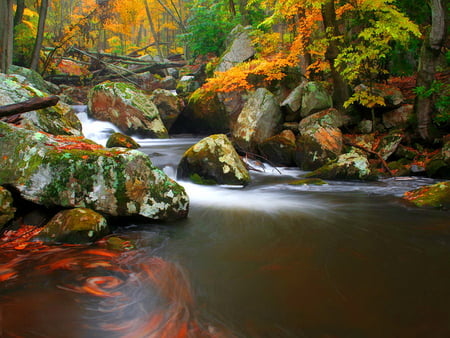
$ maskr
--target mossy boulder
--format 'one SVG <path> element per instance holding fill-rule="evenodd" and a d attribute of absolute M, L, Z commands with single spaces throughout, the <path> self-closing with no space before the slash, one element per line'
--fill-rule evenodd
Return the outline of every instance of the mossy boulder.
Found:
<path fill-rule="evenodd" d="M 188 149 L 184 154 L 178 166 L 177 175 L 178 178 L 188 178 L 195 183 L 204 184 L 247 185 L 250 181 L 250 175 L 243 162 L 237 153 L 227 136 L 223 134 L 212 135 L 203 139 Z"/>
<path fill-rule="evenodd" d="M 316 112 L 332 107 L 332 98 L 330 94 L 325 88 L 325 87 L 318 82 L 305 82 L 301 85 L 302 87 L 302 92 L 301 103 L 300 116 L 304 117 L 308 116 Z"/>
<path fill-rule="evenodd" d="M 191 126 L 191 130 L 197 133 L 207 134 L 216 133 L 227 133 L 230 129 L 230 121 L 228 113 L 226 111 L 224 106 L 216 93 L 199 88 L 189 96 L 188 103 L 188 108 L 185 113 L 185 118 L 188 119 Z"/>
<path fill-rule="evenodd" d="M 293 132 L 289 130 L 284 130 L 284 131 L 263 141 L 258 148 L 261 155 L 272 164 L 282 166 L 290 166 L 294 165 L 294 156 L 296 148 L 296 138 Z"/>
<path fill-rule="evenodd" d="M 43 92 L 47 92 L 53 94 L 57 94 L 61 91 L 59 87 L 52 83 L 45 80 L 39 73 L 34 70 L 27 68 L 14 65 L 9 66 L 9 74 L 16 74 L 25 77 L 28 82 L 35 88 Z"/>
<path fill-rule="evenodd" d="M 112 134 L 111 134 L 106 143 L 106 148 L 121 147 L 131 149 L 136 149 L 140 148 L 140 146 L 132 137 L 117 132 Z"/>
<path fill-rule="evenodd" d="M 250 94 L 248 99 L 243 108 L 232 131 L 233 140 L 243 151 L 256 152 L 259 144 L 268 138 L 273 136 L 281 131 L 282 119 L 282 114 L 278 103 L 275 97 L 271 92 L 264 88 L 259 88 Z"/>
<path fill-rule="evenodd" d="M 410 202 L 419 207 L 432 208 L 446 209 L 450 209 L 450 182 L 440 182 L 435 184 L 426 186 L 407 192 L 403 195 L 403 199 Z"/>
<path fill-rule="evenodd" d="M 0 187 L 0 229 L 12 219 L 14 218 L 14 215 L 16 210 L 13 206 L 13 199 L 11 194 L 8 190 L 1 186 Z"/>
<path fill-rule="evenodd" d="M 318 185 L 318 186 L 322 185 L 326 185 L 327 183 L 323 180 L 319 178 L 304 178 L 306 179 L 302 179 L 291 181 L 287 184 L 292 185 Z"/>
<path fill-rule="evenodd" d="M 168 138 L 168 132 L 161 118 L 157 108 L 148 95 L 131 84 L 125 83 L 104 82 L 93 87 L 89 93 L 88 108 L 88 114 L 95 119 L 110 122 L 117 126 L 122 132 L 129 135 L 136 134 L 144 137 L 155 138 Z"/>
<path fill-rule="evenodd" d="M 0 175 L 0 185 L 9 184 L 15 187 L 25 199 L 45 206 L 86 207 L 102 213 L 117 216 L 139 215 L 154 219 L 168 219 L 186 217 L 189 201 L 184 189 L 159 169 L 153 166 L 148 156 L 142 152 L 121 148 L 113 148 L 107 149 L 79 137 L 60 136 L 56 137 L 13 126 L 0 121 L 0 156 L 3 160 Z"/>
<path fill-rule="evenodd" d="M 75 209 L 64 210 L 56 214 L 43 228 L 39 235 L 39 239 L 46 241 L 70 243 L 80 244 L 93 242 L 101 238 L 110 232 L 106 219 L 100 214 L 88 208 L 73 208 Z"/>
<path fill-rule="evenodd" d="M 28 112 L 21 114 L 19 119 L 14 121 L 15 124 L 31 130 L 40 131 L 55 135 L 82 135 L 81 129 L 82 129 L 81 123 L 77 117 L 75 111 L 68 105 L 60 101 L 55 106 Z M 8 75 L 0 73 L 0 105 L 6 105 L 23 102 L 34 97 L 47 97 L 49 94 L 36 88 L 26 80 L 23 76 L 17 75 Z"/>
<path fill-rule="evenodd" d="M 348 153 L 342 154 L 335 160 L 304 176 L 308 178 L 317 178 L 333 180 L 338 180 L 342 179 L 347 180 L 351 179 L 354 180 L 375 180 L 379 177 L 372 172 L 368 159 L 353 149 Z"/>

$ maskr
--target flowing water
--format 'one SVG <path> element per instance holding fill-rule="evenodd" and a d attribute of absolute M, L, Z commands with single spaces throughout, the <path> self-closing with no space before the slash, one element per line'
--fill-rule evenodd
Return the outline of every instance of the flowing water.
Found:
<path fill-rule="evenodd" d="M 201 186 L 182 181 L 191 199 L 189 218 L 172 223 L 120 224 L 115 233 L 135 241 L 139 250 L 122 253 L 109 251 L 97 246 L 37 247 L 33 250 L 4 249 L 1 258 L 4 274 L 9 271 L 15 276 L 4 281 L 0 299 L 2 337 L 306 337 L 450 337 L 450 212 L 417 209 L 402 202 L 399 197 L 406 191 L 434 181 L 412 177 L 382 180 L 378 182 L 330 182 L 322 186 L 297 186 L 288 184 L 304 172 L 291 168 L 274 168 L 267 166 L 259 172 L 252 172 L 252 183 L 244 188 Z M 174 138 L 167 140 L 138 140 L 155 165 L 174 178 L 180 155 L 199 138 Z"/>

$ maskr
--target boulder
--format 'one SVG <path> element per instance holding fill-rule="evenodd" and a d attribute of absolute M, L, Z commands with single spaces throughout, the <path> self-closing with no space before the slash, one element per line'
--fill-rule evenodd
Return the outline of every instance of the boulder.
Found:
<path fill-rule="evenodd" d="M 81 123 L 77 117 L 75 111 L 68 105 L 60 101 L 57 105 L 43 109 L 22 113 L 19 117 L 9 117 L 3 119 L 7 120 L 11 120 L 11 118 L 15 118 L 14 124 L 36 131 L 41 131 L 55 135 L 82 135 L 81 129 L 82 129 Z M 6 105 L 23 102 L 34 97 L 46 97 L 48 94 L 39 90 L 30 84 L 23 76 L 17 75 L 7 75 L 0 73 L 0 105 Z"/>
<path fill-rule="evenodd" d="M 8 190 L 1 186 L 0 187 L 0 229 L 12 219 L 13 219 L 16 210 L 13 206 L 13 199 L 11 194 Z"/>
<path fill-rule="evenodd" d="M 258 147 L 260 154 L 272 164 L 282 166 L 290 166 L 294 165 L 294 155 L 296 148 L 296 138 L 293 132 L 289 130 L 284 130 L 284 131 L 263 141 Z"/>
<path fill-rule="evenodd" d="M 281 131 L 282 115 L 280 108 L 273 94 L 265 88 L 259 88 L 250 94 L 248 99 L 241 112 L 232 131 L 233 140 L 243 151 L 256 152 L 259 144 L 268 138 L 273 136 Z"/>
<path fill-rule="evenodd" d="M 178 178 L 190 178 L 194 183 L 207 184 L 245 185 L 250 182 L 250 175 L 244 164 L 226 135 L 222 134 L 216 134 L 203 139 L 188 149 L 184 154 L 178 166 L 177 175 Z"/>
<path fill-rule="evenodd" d="M 285 111 L 285 122 L 300 121 L 300 110 L 302 106 L 302 97 L 304 90 L 303 91 L 304 86 L 303 83 L 292 90 L 287 97 L 281 104 L 281 108 Z"/>
<path fill-rule="evenodd" d="M 390 128 L 405 129 L 414 116 L 413 105 L 411 104 L 405 104 L 393 110 L 383 113 L 382 118 L 383 125 L 387 128 L 390 129 Z"/>
<path fill-rule="evenodd" d="M 299 128 L 300 136 L 297 140 L 297 144 L 295 158 L 297 165 L 304 170 L 315 170 L 327 163 L 331 159 L 335 159 L 341 154 L 343 145 L 342 131 L 338 128 L 344 124 L 344 119 L 340 112 L 333 108 L 332 108 L 313 114 L 301 120 L 299 124 Z"/>
<path fill-rule="evenodd" d="M 95 119 L 110 122 L 117 126 L 124 134 L 136 134 L 144 137 L 157 138 L 168 138 L 168 132 L 162 121 L 157 108 L 155 104 L 151 101 L 150 97 L 133 85 L 125 83 L 104 82 L 93 87 L 89 93 L 88 110 L 88 114 Z"/>
<path fill-rule="evenodd" d="M 426 167 L 426 172 L 429 177 L 437 178 L 450 179 L 450 139 L 444 145 L 440 152 L 434 156 L 427 162 Z"/>
<path fill-rule="evenodd" d="M 378 153 L 385 161 L 398 150 L 397 149 L 404 137 L 403 133 L 395 131 L 391 131 L 391 132 L 383 134 L 369 133 L 371 134 L 346 135 L 347 142 L 351 144 L 355 144 L 369 150 Z M 361 154 L 367 155 L 367 153 L 360 149 L 356 151 L 363 153 Z"/>
<path fill-rule="evenodd" d="M 0 132 L 2 136 L 0 144 L 0 156 L 2 160 L 2 169 L 0 173 L 0 185 L 9 184 L 16 188 L 24 199 L 46 206 L 77 207 L 85 207 L 106 214 L 117 216 L 139 215 L 154 219 L 169 219 L 187 217 L 189 201 L 184 189 L 159 169 L 154 167 L 147 155 L 139 151 L 120 148 L 107 149 L 81 137 L 53 136 L 20 128 L 0 122 Z"/>
<path fill-rule="evenodd" d="M 316 82 L 304 82 L 301 86 L 302 95 L 301 98 L 301 108 L 300 113 L 301 117 L 305 117 L 319 111 L 332 107 L 332 97 L 328 92 L 320 83 Z"/>
<path fill-rule="evenodd" d="M 450 209 L 450 182 L 440 182 L 435 184 L 426 186 L 407 192 L 403 195 L 403 199 L 410 202 L 419 207 L 431 208 L 446 209 Z"/>
<path fill-rule="evenodd" d="M 111 134 L 106 143 L 106 148 L 121 147 L 131 149 L 136 149 L 140 148 L 140 145 L 131 137 L 118 132 Z"/>
<path fill-rule="evenodd" d="M 31 69 L 18 66 L 12 64 L 9 68 L 9 74 L 16 74 L 25 77 L 27 82 L 32 86 L 40 91 L 53 94 L 57 94 L 61 91 L 59 87 L 51 82 L 45 81 L 43 77 L 37 72 Z"/>
<path fill-rule="evenodd" d="M 186 97 L 201 87 L 200 82 L 196 80 L 195 76 L 189 75 L 184 75 L 186 76 L 182 76 L 178 83 L 176 87 L 176 93 L 182 97 Z"/>
<path fill-rule="evenodd" d="M 308 178 L 312 177 L 317 178 L 333 180 L 345 179 L 368 180 L 376 180 L 377 176 L 371 171 L 368 158 L 352 149 L 349 153 L 346 153 L 339 156 L 336 161 L 331 162 L 306 175 Z"/>
<path fill-rule="evenodd" d="M 190 95 L 188 102 L 188 108 L 184 113 L 184 117 L 189 121 L 188 123 L 192 132 L 203 134 L 220 133 L 227 133 L 230 129 L 230 122 L 228 113 L 226 111 L 224 106 L 216 93 L 200 88 Z"/>
<path fill-rule="evenodd" d="M 170 91 L 165 89 L 155 89 L 150 96 L 150 98 L 157 108 L 159 112 L 161 118 L 168 131 L 172 126 L 181 113 L 184 108 L 184 102 L 181 98 L 174 94 Z"/>
<path fill-rule="evenodd" d="M 38 237 L 41 240 L 47 241 L 79 244 L 90 243 L 95 241 L 109 234 L 110 231 L 106 219 L 98 213 L 90 209 L 84 208 L 73 208 L 75 209 L 63 210 L 56 214 L 43 228 Z"/>
<path fill-rule="evenodd" d="M 250 32 L 254 29 L 250 26 L 244 27 L 241 25 L 237 25 L 230 33 L 228 37 L 226 42 L 227 50 L 222 56 L 215 71 L 220 71 L 222 72 L 227 70 L 238 64 L 243 62 L 251 58 L 255 55 L 256 51 L 254 47 L 250 38 Z"/>

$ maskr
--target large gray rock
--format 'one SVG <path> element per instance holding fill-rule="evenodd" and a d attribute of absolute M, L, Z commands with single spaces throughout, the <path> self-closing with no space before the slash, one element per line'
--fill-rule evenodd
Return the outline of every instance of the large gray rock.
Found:
<path fill-rule="evenodd" d="M 88 140 L 75 137 L 53 137 L 39 132 L 35 132 L 0 122 L 0 133 L 2 137 L 0 144 L 0 158 L 2 158 L 2 169 L 0 173 L 0 185 L 8 184 L 14 187 L 25 199 L 45 206 L 84 207 L 115 216 L 139 215 L 154 219 L 180 218 L 187 216 L 189 201 L 184 188 L 168 177 L 159 169 L 153 166 L 148 156 L 142 152 L 120 148 L 106 149 Z"/>
<path fill-rule="evenodd" d="M 271 92 L 264 88 L 258 88 L 255 92 L 251 93 L 239 116 L 232 132 L 233 139 L 240 148 L 245 151 L 256 152 L 259 144 L 268 138 L 275 135 L 281 131 L 282 119 L 282 114 L 278 103 L 275 97 Z"/>
<path fill-rule="evenodd" d="M 13 206 L 13 199 L 11 193 L 6 189 L 1 186 L 0 187 L 0 229 L 13 218 L 16 210 Z"/>
<path fill-rule="evenodd" d="M 105 82 L 95 86 L 89 93 L 88 110 L 89 115 L 95 119 L 110 122 L 117 126 L 120 130 L 126 134 L 135 134 L 146 137 L 155 138 L 168 138 L 168 132 L 161 118 L 158 110 L 155 104 L 151 101 L 150 97 L 133 85 L 126 83 L 121 83 Z"/>
<path fill-rule="evenodd" d="M 216 71 L 226 71 L 234 66 L 247 60 L 254 56 L 256 52 L 249 35 L 253 28 L 250 26 L 245 27 L 238 25 L 231 31 L 227 39 L 227 49 L 221 58 L 217 67 L 216 66 Z"/>
<path fill-rule="evenodd" d="M 42 76 L 37 72 L 31 69 L 18 66 L 12 64 L 9 68 L 9 73 L 24 76 L 29 83 L 35 88 L 43 92 L 47 92 L 52 94 L 56 94 L 60 93 L 61 89 L 56 85 L 50 82 L 44 80 Z"/>
<path fill-rule="evenodd" d="M 403 104 L 399 108 L 383 113 L 382 118 L 383 125 L 387 128 L 396 128 L 405 129 L 413 118 L 414 114 L 413 105 L 411 104 Z"/>
<path fill-rule="evenodd" d="M 177 175 L 178 178 L 188 178 L 196 183 L 207 184 L 247 185 L 250 181 L 250 176 L 244 164 L 226 135 L 222 134 L 217 134 L 204 138 L 185 152 L 178 166 Z"/>
<path fill-rule="evenodd" d="M 302 117 L 305 117 L 319 111 L 332 107 L 332 98 L 330 94 L 320 83 L 316 82 L 305 82 L 300 86 L 302 87 L 301 108 L 300 113 Z"/>
<path fill-rule="evenodd" d="M 288 122 L 297 121 L 297 123 L 300 119 L 300 110 L 302 106 L 302 98 L 304 85 L 301 84 L 292 90 L 286 98 L 281 104 L 281 108 L 284 109 L 286 115 L 284 120 Z"/>
<path fill-rule="evenodd" d="M 74 110 L 66 104 L 60 101 L 55 106 L 28 112 L 21 114 L 19 118 L 14 121 L 15 124 L 36 131 L 41 131 L 55 135 L 82 135 L 81 130 L 81 124 Z M 25 77 L 18 75 L 8 75 L 0 73 L 0 105 L 8 105 L 25 101 L 35 97 L 46 97 L 48 94 L 36 88 L 27 81 Z"/>

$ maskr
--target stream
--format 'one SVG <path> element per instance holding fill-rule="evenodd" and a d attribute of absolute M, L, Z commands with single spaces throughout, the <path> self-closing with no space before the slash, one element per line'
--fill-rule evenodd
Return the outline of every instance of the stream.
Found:
<path fill-rule="evenodd" d="M 136 241 L 138 250 L 110 255 L 107 250 L 93 246 L 66 246 L 26 253 L 3 252 L 0 260 L 16 259 L 18 268 L 17 277 L 2 285 L 0 301 L 0 321 L 1 337 L 197 337 L 312 337 L 316 338 L 346 337 L 450 337 L 450 229 L 449 212 L 419 209 L 406 204 L 399 198 L 404 192 L 435 181 L 417 177 L 384 179 L 376 182 L 334 181 L 322 186 L 299 186 L 287 184 L 305 173 L 298 169 L 265 167 L 259 172 L 252 171 L 252 183 L 243 189 L 221 186 L 203 186 L 181 181 L 191 200 L 189 218 L 175 222 L 123 223 L 115 231 L 116 235 Z M 149 155 L 153 163 L 173 178 L 182 153 L 200 138 L 185 136 L 164 140 L 138 139 L 142 151 Z M 102 143 L 114 127 L 81 117 L 86 136 Z"/>

